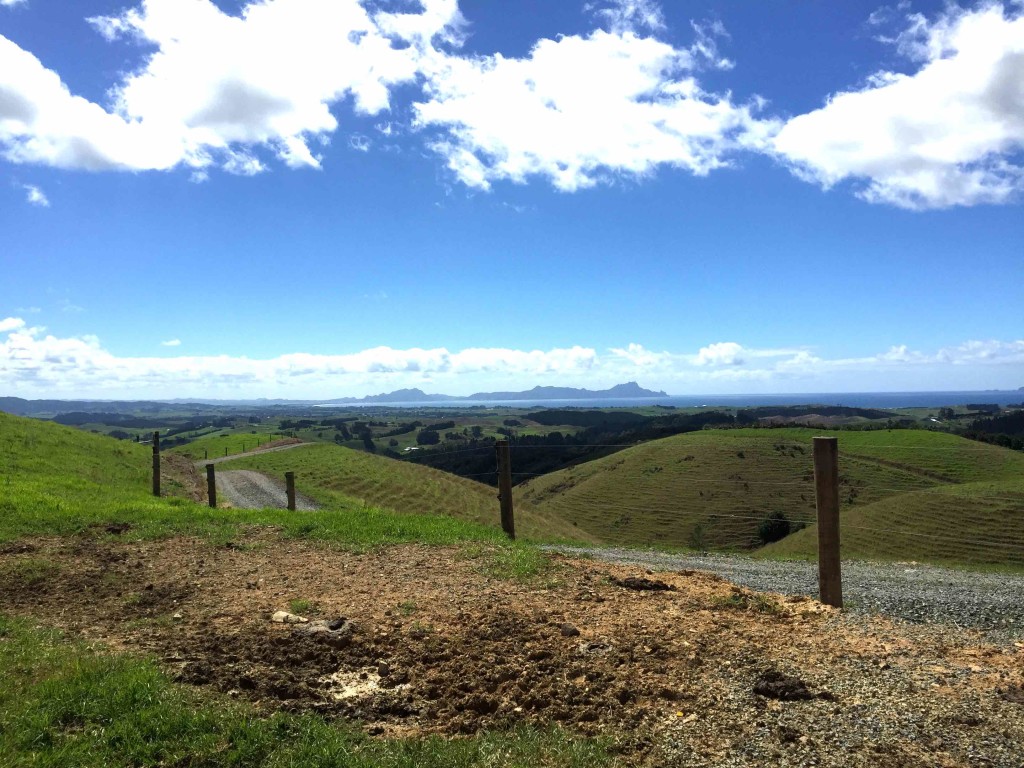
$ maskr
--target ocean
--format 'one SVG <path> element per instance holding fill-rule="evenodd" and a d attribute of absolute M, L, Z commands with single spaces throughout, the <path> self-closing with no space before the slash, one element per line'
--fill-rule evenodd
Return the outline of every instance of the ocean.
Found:
<path fill-rule="evenodd" d="M 968 404 L 992 404 L 1005 406 L 1024 402 L 1024 391 L 1015 390 L 1005 391 L 989 391 L 830 393 L 790 394 L 703 395 L 671 396 L 667 397 L 606 399 L 516 400 L 509 401 L 475 400 L 406 402 L 384 403 L 325 404 L 321 407 L 462 408 L 478 406 L 489 407 L 532 408 L 536 407 L 559 408 L 569 407 L 590 408 L 651 406 L 656 405 L 682 407 L 714 406 L 735 407 L 804 405 L 836 405 L 878 409 L 917 407 L 930 408 Z"/>

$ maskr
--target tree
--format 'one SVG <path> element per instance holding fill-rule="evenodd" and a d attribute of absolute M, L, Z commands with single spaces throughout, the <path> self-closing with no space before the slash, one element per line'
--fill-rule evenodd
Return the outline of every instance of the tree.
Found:
<path fill-rule="evenodd" d="M 438 444 L 440 441 L 440 435 L 436 430 L 423 429 L 417 435 L 417 443 L 420 445 L 429 445 Z"/>

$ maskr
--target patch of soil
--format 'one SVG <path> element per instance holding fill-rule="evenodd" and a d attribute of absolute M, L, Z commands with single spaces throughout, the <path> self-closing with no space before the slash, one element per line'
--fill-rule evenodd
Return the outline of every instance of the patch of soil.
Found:
<path fill-rule="evenodd" d="M 195 462 L 186 456 L 163 451 L 160 456 L 161 462 L 161 489 L 163 494 L 187 498 L 193 501 L 207 503 L 208 499 L 207 489 L 205 476 L 201 476 Z"/>
<path fill-rule="evenodd" d="M 228 547 L 187 539 L 135 543 L 124 537 L 40 539 L 0 551 L 0 565 L 23 558 L 45 559 L 59 565 L 46 584 L 29 591 L 0 583 L 4 609 L 114 647 L 155 655 L 183 683 L 213 688 L 266 709 L 305 710 L 363 722 L 371 735 L 467 734 L 526 722 L 615 737 L 629 762 L 656 765 L 772 764 L 877 765 L 896 753 L 905 765 L 971 764 L 983 743 L 993 765 L 1017 765 L 1024 756 L 1024 709 L 998 693 L 1024 684 L 1021 652 L 984 646 L 967 635 L 843 615 L 812 601 L 778 598 L 778 612 L 723 610 L 732 585 L 699 572 L 656 574 L 667 589 L 624 589 L 629 569 L 555 557 L 553 569 L 535 584 L 495 580 L 459 548 L 396 547 L 359 555 L 305 542 L 282 540 L 265 531 Z M 937 722 L 943 722 L 942 748 L 915 740 Z M 307 624 L 274 623 L 276 611 L 298 612 L 302 605 Z"/>

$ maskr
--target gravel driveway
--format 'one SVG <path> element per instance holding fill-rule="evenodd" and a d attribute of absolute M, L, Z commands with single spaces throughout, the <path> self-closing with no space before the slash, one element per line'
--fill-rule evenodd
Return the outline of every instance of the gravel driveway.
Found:
<path fill-rule="evenodd" d="M 314 445 L 315 443 L 298 442 L 285 445 L 274 446 L 267 448 L 259 448 L 241 453 L 218 457 L 210 459 L 199 460 L 195 462 L 198 468 L 205 467 L 206 464 L 216 464 L 254 455 L 260 454 L 294 449 Z"/>
<path fill-rule="evenodd" d="M 875 563 L 844 560 L 842 568 L 845 609 L 857 613 L 876 613 L 916 623 L 939 623 L 983 630 L 993 635 L 993 640 L 1024 637 L 1024 576 L 954 570 L 914 563 Z M 734 583 L 758 590 L 817 597 L 817 564 L 813 562 L 762 560 L 732 555 L 680 555 L 619 548 L 580 548 L 559 546 L 548 548 L 572 555 L 584 555 L 600 561 L 634 565 L 657 570 L 700 570 L 714 573 Z"/>
<path fill-rule="evenodd" d="M 235 507 L 244 509 L 287 508 L 287 496 L 284 482 L 273 479 L 259 472 L 247 470 L 218 471 L 216 478 L 218 496 L 227 500 Z M 318 509 L 317 504 L 297 493 L 296 508 L 300 511 L 312 511 Z"/>

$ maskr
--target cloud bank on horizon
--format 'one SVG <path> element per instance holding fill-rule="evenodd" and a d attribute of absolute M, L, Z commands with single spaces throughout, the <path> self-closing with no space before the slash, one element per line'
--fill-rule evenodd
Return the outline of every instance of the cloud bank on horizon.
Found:
<path fill-rule="evenodd" d="M 806 181 L 828 188 L 845 182 L 865 201 L 916 210 L 1014 202 L 1024 187 L 1024 7 L 1019 3 L 986 2 L 971 8 L 950 7 L 931 18 L 900 11 L 895 33 L 888 35 L 877 13 L 869 19 L 910 71 L 878 70 L 847 90 L 823 96 L 822 107 L 801 115 L 771 114 L 771 94 L 750 94 L 745 100 L 706 87 L 708 72 L 725 78 L 736 63 L 718 50 L 727 32 L 721 25 L 693 23 L 693 42 L 684 48 L 666 41 L 664 16 L 653 0 L 616 0 L 583 6 L 595 27 L 586 33 L 538 39 L 524 57 L 463 54 L 468 25 L 456 0 L 422 0 L 415 11 L 397 12 L 370 0 L 267 0 L 246 4 L 237 15 L 226 14 L 210 0 L 148 0 L 117 15 L 87 20 L 110 44 L 135 45 L 142 60 L 108 90 L 107 104 L 95 103 L 72 93 L 60 74 L 44 66 L 37 56 L 0 35 L 0 152 L 8 162 L 91 171 L 187 171 L 200 182 L 216 169 L 244 176 L 267 171 L 275 161 L 291 168 L 322 168 L 319 148 L 339 129 L 338 106 L 347 101 L 358 115 L 385 116 L 404 98 L 414 118 L 408 126 L 384 122 L 382 132 L 405 131 L 436 155 L 454 178 L 469 188 L 486 189 L 498 182 L 526 183 L 536 178 L 568 193 L 623 177 L 641 178 L 664 166 L 702 177 L 752 155 L 769 156 Z M 0 0 L 0 4 L 32 13 L 31 3 Z"/>
<path fill-rule="evenodd" d="M 104 348 L 97 336 L 57 337 L 17 316 L 0 320 L 0 387 L 24 397 L 129 398 L 216 396 L 235 398 L 262 397 L 322 398 L 367 394 L 385 389 L 426 386 L 450 394 L 464 395 L 487 389 L 506 389 L 509 380 L 546 384 L 599 388 L 639 377 L 647 387 L 706 394 L 735 392 L 738 385 L 755 387 L 764 392 L 780 391 L 783 384 L 791 391 L 820 392 L 857 378 L 884 383 L 874 389 L 899 389 L 898 384 L 925 369 L 934 373 L 948 390 L 977 388 L 978 383 L 970 374 L 999 367 L 1008 372 L 1006 389 L 1024 364 L 1024 339 L 973 341 L 927 353 L 897 345 L 879 354 L 857 358 L 826 358 L 807 348 L 751 349 L 734 342 L 714 342 L 694 352 L 655 352 L 637 344 L 601 351 L 581 346 L 544 350 L 520 350 L 501 348 L 471 348 L 462 350 L 378 347 L 345 354 L 291 353 L 264 360 L 225 355 L 208 356 L 138 357 L 119 356 Z"/>

